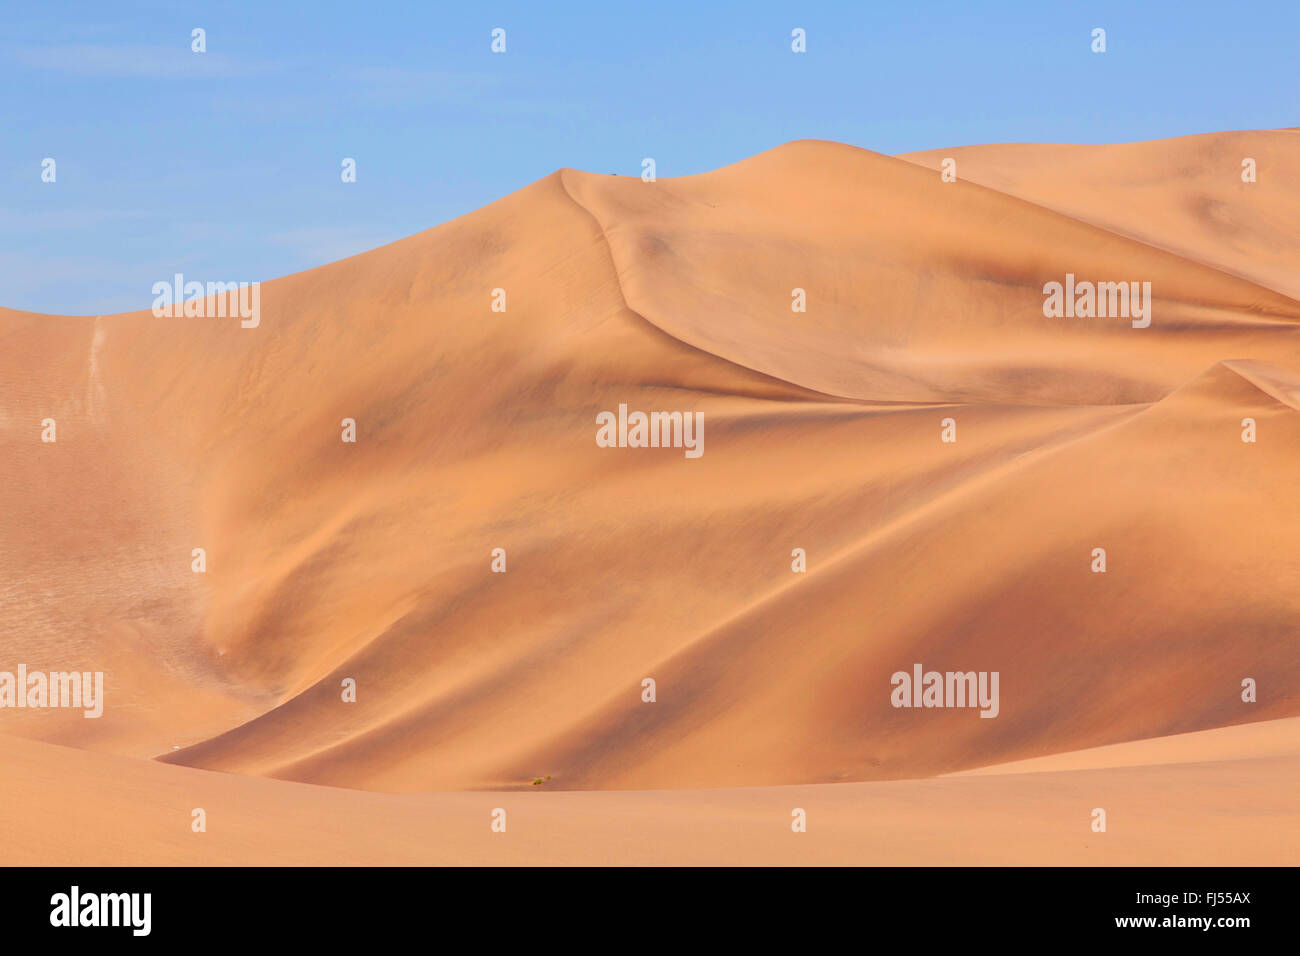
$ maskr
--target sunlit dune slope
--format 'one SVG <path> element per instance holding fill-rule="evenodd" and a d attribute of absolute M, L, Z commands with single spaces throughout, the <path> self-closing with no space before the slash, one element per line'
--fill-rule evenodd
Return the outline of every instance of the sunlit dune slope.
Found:
<path fill-rule="evenodd" d="M 1018 196 L 1068 216 L 1159 247 L 1295 297 L 1300 293 L 1300 189 L 1300 128 L 1218 133 L 1116 145 L 1005 144 L 960 147 L 905 154 L 898 157 L 938 170 L 944 158 L 955 159 L 957 178 Z M 1249 172 L 1255 181 L 1246 183 L 1242 175 Z"/>

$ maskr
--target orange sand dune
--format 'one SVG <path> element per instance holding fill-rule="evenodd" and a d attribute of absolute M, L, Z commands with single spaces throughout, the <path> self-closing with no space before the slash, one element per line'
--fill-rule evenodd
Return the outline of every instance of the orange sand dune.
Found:
<path fill-rule="evenodd" d="M 1300 845 L 1285 836 L 1300 830 L 1300 733 L 1293 719 L 1252 724 L 1231 743 L 1242 750 L 1229 758 L 1216 752 L 1209 762 L 1183 762 L 1185 747 L 1218 749 L 1215 731 L 1119 746 L 1116 751 L 1142 746 L 1139 766 L 1112 755 L 1096 768 L 903 781 L 705 790 L 384 794 L 208 772 L 0 737 L 0 758 L 11 771 L 0 778 L 0 840 L 10 865 L 1091 865 L 1300 865 Z M 806 832 L 791 831 L 794 809 L 805 810 Z M 1092 831 L 1095 808 L 1106 812 L 1106 832 Z M 492 832 L 493 811 L 505 811 L 505 832 Z M 205 832 L 193 832 L 194 809 L 205 812 Z M 1272 745 L 1279 733 L 1289 735 L 1290 748 Z M 1087 765 L 1091 752 L 1072 755 Z"/>
<path fill-rule="evenodd" d="M 1000 144 L 925 151 L 899 157 L 937 170 L 947 157 L 955 159 L 957 178 L 1017 196 L 1074 218 L 1240 276 L 1293 297 L 1300 293 L 1300 272 L 1295 268 L 1300 251 L 1300 189 L 1300 128 L 1213 134 L 1117 145 Z M 1255 160 L 1255 183 L 1243 182 L 1243 160 Z"/>
<path fill-rule="evenodd" d="M 194 781 L 321 814 L 384 806 L 427 815 L 426 804 L 163 769 L 146 761 L 375 792 L 526 790 L 537 776 L 562 790 L 800 787 L 935 775 L 1299 715 L 1300 443 L 1300 190 L 1296 131 L 1232 133 L 1122 146 L 994 146 L 891 157 L 827 142 L 797 141 L 709 174 L 653 182 L 562 170 L 468 216 L 369 253 L 264 284 L 256 329 L 231 318 L 60 317 L 0 312 L 0 668 L 104 670 L 104 717 L 67 710 L 0 709 L 0 733 L 101 754 L 4 741 L 50 787 L 89 776 L 154 779 L 180 796 Z M 891 674 L 925 670 L 999 672 L 1000 711 L 893 707 Z M 620 408 L 703 413 L 703 451 L 598 447 L 597 415 Z M 1078 281 L 1151 283 L 1149 328 L 1119 318 L 1045 317 L 1044 284 Z M 1297 770 L 1293 755 L 1248 760 L 1214 812 L 1241 822 Z M 1206 767 L 1148 767 L 1076 778 L 1136 800 L 1203 787 Z M 925 801 L 1008 800 L 1010 784 L 947 778 L 861 791 Z M 529 794 L 539 805 L 634 812 L 638 799 Z M 1253 829 L 1219 859 L 1282 858 Z M 1119 850 L 1116 860 L 1185 859 L 1169 840 Z M 1099 798 L 1036 791 L 1026 799 L 1050 815 Z M 727 807 L 786 806 L 787 793 L 745 789 Z M 446 806 L 479 814 L 484 797 L 445 796 Z M 1044 846 L 1082 862 L 1088 848 L 1050 839 Z M 1258 159 L 1259 182 L 1240 182 L 1242 156 Z M 272 859 L 233 845 L 211 859 Z M 946 184 L 935 170 L 952 154 L 960 179 Z M 342 419 L 356 419 L 357 442 L 340 441 Z M 207 572 L 191 572 L 191 550 L 206 549 Z M 58 421 L 57 443 L 40 441 L 45 418 Z M 507 572 L 492 573 L 492 549 L 506 550 Z M 1093 573 L 1094 548 L 1106 549 L 1107 573 Z M 792 550 L 806 551 L 807 573 L 792 572 Z M 642 701 L 643 679 L 656 680 L 656 702 Z M 284 844 L 285 860 L 318 858 Z M 969 859 L 1016 859 L 987 848 Z"/>

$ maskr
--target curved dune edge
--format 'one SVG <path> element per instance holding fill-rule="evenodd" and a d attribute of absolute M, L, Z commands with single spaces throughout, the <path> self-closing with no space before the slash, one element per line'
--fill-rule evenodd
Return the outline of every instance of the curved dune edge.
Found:
<path fill-rule="evenodd" d="M 970 153 L 953 185 L 919 162 L 825 142 L 796 141 L 715 172 L 654 183 L 562 170 L 465 217 L 368 253 L 265 284 L 257 330 L 224 320 L 158 320 L 146 313 L 74 319 L 0 312 L 1 665 L 104 669 L 112 702 L 98 721 L 68 711 L 0 713 L 0 732 L 69 746 L 226 772 L 373 791 L 524 790 L 540 774 L 571 790 L 778 786 L 921 778 L 1125 741 L 1300 715 L 1298 554 L 1300 306 L 1286 280 L 1298 258 L 1291 138 L 1246 132 L 1117 147 L 1049 147 Z M 709 448 L 702 459 L 596 448 L 594 415 L 621 405 L 705 413 Z M 1041 282 L 1066 274 L 1155 281 L 1153 326 L 1044 318 Z M 891 709 L 889 676 L 913 666 L 1000 672 L 1001 715 Z M 1259 190 L 1236 204 L 1231 156 L 1261 155 Z M 1016 175 L 979 183 L 981 155 Z M 359 420 L 359 444 L 339 443 L 342 417 Z M 58 445 L 40 444 L 38 423 L 58 418 Z M 509 575 L 490 574 L 489 554 L 507 548 Z M 1107 547 L 1109 573 L 1091 574 L 1089 553 Z M 940 444 L 940 421 L 960 422 L 959 443 Z M 208 572 L 190 573 L 191 547 L 207 548 Z M 493 288 L 509 288 L 509 312 L 489 311 Z M 809 312 L 791 313 L 791 288 L 809 291 Z M 1258 680 L 1259 703 L 1240 701 L 1242 677 Z M 790 573 L 794 546 L 808 551 L 808 573 Z M 342 679 L 357 680 L 358 702 L 340 704 Z M 639 698 L 645 676 L 660 686 L 654 707 Z M 1259 443 L 1240 442 L 1245 417 L 1259 424 Z"/>
<path fill-rule="evenodd" d="M 1300 757 L 1300 718 L 1289 718 L 1220 728 L 1185 734 L 1141 740 L 983 767 L 948 775 L 954 777 L 1093 770 L 1127 767 Z"/>
<path fill-rule="evenodd" d="M 10 865 L 1023 865 L 1297 865 L 1300 848 L 1290 836 L 1300 830 L 1300 754 L 1254 755 L 1219 761 L 890 782 L 712 790 L 383 794 L 216 773 L 0 737 L 0 758 L 8 770 L 0 779 L 0 841 Z M 1196 755 L 1202 743 L 1171 738 L 1151 744 L 1146 756 L 1157 761 Z M 792 834 L 789 821 L 795 807 L 807 812 L 808 832 Z M 498 807 L 507 811 L 506 833 L 490 832 L 491 813 Z M 191 812 L 198 806 L 206 812 L 207 832 L 191 832 Z M 1107 811 L 1107 832 L 1090 831 L 1096 807 Z"/>

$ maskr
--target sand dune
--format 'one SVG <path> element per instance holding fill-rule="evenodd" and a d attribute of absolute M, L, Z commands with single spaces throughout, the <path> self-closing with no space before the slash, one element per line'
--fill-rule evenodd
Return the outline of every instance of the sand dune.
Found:
<path fill-rule="evenodd" d="M 1265 720 L 1289 734 L 1300 711 L 1299 554 L 1300 291 L 1296 131 L 1230 133 L 1120 146 L 978 146 L 895 158 L 828 142 L 797 141 L 708 174 L 653 182 L 562 170 L 472 214 L 378 250 L 264 284 L 256 329 L 231 318 L 59 317 L 0 311 L 1 666 L 105 671 L 104 717 L 66 710 L 0 709 L 0 739 L 44 786 L 139 774 L 187 804 L 186 788 L 227 787 L 246 804 L 428 813 L 428 804 L 321 788 L 407 792 L 535 789 L 593 790 L 788 787 L 822 795 L 821 784 L 913 778 L 913 784 L 863 784 L 862 800 L 1010 800 L 974 778 L 915 779 Z M 1000 713 L 891 706 L 891 675 L 913 667 L 1000 673 Z M 704 454 L 597 446 L 597 414 L 619 408 L 703 413 Z M 1043 285 L 1069 275 L 1093 282 L 1150 282 L 1149 319 L 1045 317 Z M 1092 767 L 1085 782 L 1140 800 L 1202 788 L 1207 769 Z M 1297 773 L 1290 753 L 1240 761 L 1241 782 L 1214 811 L 1238 820 L 1279 793 L 1270 781 Z M 318 785 L 313 789 L 160 767 L 151 761 Z M 594 808 L 593 797 L 530 793 L 542 806 Z M 769 799 L 761 788 L 717 797 L 737 812 Z M 1184 860 L 1169 839 L 1118 853 Z M 1240 857 L 1281 858 L 1250 830 Z M 1037 792 L 1026 803 L 1050 815 L 1063 807 L 1059 793 Z M 438 806 L 480 809 L 481 797 L 446 795 Z M 1258 159 L 1259 182 L 1240 182 L 1241 156 Z M 245 845 L 213 860 L 273 859 Z M 960 181 L 945 184 L 935 170 L 954 155 Z M 357 443 L 340 441 L 342 419 L 356 419 Z M 506 549 L 507 573 L 491 572 L 492 549 Z M 57 420 L 57 443 L 40 441 L 45 418 Z M 206 549 L 207 572 L 190 571 L 195 547 Z M 185 840 L 141 859 L 192 852 Z M 791 571 L 794 548 L 807 551 L 807 573 Z M 657 702 L 642 702 L 642 679 L 656 680 Z M 1093 549 L 1106 549 L 1107 573 L 1093 573 Z M 356 703 L 340 699 L 344 678 L 356 680 Z M 1258 701 L 1242 701 L 1243 679 L 1257 683 Z M 1082 861 L 1086 848 L 1044 843 Z M 318 857 L 285 844 L 286 861 Z M 101 809 L 129 816 L 127 796 Z M 1195 764 L 1195 735 L 1177 759 Z"/>
<path fill-rule="evenodd" d="M 1300 275 L 1294 266 L 1300 251 L 1300 233 L 1294 225 L 1300 216 L 1300 195 L 1294 186 L 1300 174 L 1300 128 L 1213 134 L 1117 145 L 998 144 L 904 154 L 899 157 L 937 170 L 945 156 L 956 160 L 958 177 L 1035 203 L 1068 216 L 1175 253 L 1295 297 L 1300 291 Z M 1241 175 L 1245 159 L 1255 160 L 1256 182 L 1245 183 Z"/>
<path fill-rule="evenodd" d="M 376 793 L 208 772 L 0 737 L 0 758 L 13 771 L 0 778 L 0 836 L 10 865 L 1077 865 L 1298 865 L 1296 841 L 1279 838 L 1300 828 L 1300 767 L 1295 720 L 1251 724 L 1230 746 L 1243 748 L 1230 759 L 1182 762 L 1185 748 L 1216 750 L 1215 732 L 1122 745 L 1090 769 L 870 783 L 659 791 Z M 1107 813 L 1107 832 L 1092 832 L 1092 812 L 1100 807 Z M 791 832 L 792 811 L 805 810 L 807 832 Z M 506 831 L 493 833 L 491 823 L 496 809 L 505 811 Z M 194 833 L 192 812 L 204 809 L 206 831 Z M 1123 751 L 1143 747 L 1128 766 Z M 1291 746 L 1271 745 L 1283 733 Z"/>

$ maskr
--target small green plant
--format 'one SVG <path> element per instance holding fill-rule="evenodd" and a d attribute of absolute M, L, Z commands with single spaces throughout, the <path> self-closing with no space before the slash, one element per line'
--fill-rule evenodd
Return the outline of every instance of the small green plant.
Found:
<path fill-rule="evenodd" d="M 538 786 L 551 779 L 551 775 L 548 775 L 543 778 L 540 777 L 534 780 L 532 786 Z"/>

